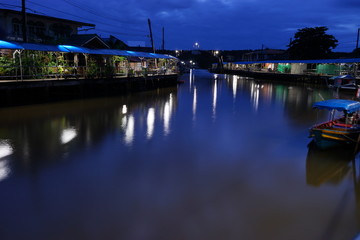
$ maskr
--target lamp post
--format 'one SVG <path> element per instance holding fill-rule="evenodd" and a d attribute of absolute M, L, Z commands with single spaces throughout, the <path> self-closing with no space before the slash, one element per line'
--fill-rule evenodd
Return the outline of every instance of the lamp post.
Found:
<path fill-rule="evenodd" d="M 200 47 L 199 43 L 197 42 L 195 42 L 193 46 L 195 50 L 196 49 L 199 49 Z"/>

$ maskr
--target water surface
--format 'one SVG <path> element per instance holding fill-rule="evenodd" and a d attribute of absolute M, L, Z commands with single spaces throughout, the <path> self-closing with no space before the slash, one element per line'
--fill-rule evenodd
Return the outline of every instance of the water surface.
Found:
<path fill-rule="evenodd" d="M 207 239 L 352 239 L 360 229 L 358 159 L 345 152 L 340 151 L 320 152 L 309 146 L 308 128 L 317 121 L 326 120 L 327 113 L 317 113 L 310 108 L 314 102 L 335 97 L 326 89 L 319 89 L 313 86 L 295 86 L 287 84 L 275 84 L 229 75 L 213 75 L 204 70 L 196 70 L 182 76 L 186 83 L 176 87 L 112 98 L 92 99 L 0 109 L 0 239 L 120 239 L 124 240 L 171 239 Z"/>

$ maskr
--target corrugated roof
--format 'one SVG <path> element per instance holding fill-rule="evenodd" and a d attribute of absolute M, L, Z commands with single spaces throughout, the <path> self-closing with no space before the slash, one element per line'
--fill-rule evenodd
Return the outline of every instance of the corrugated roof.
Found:
<path fill-rule="evenodd" d="M 0 40 L 0 49 L 25 49 L 22 46 L 17 43 L 8 42 L 6 41 Z"/>
<path fill-rule="evenodd" d="M 352 58 L 350 59 L 328 59 L 310 60 L 272 60 L 256 61 L 232 62 L 235 64 L 256 64 L 275 63 L 315 63 L 319 64 L 324 63 L 356 63 L 360 62 L 360 58 Z"/>
<path fill-rule="evenodd" d="M 41 44 L 27 43 L 22 43 L 18 44 L 21 45 L 24 49 L 29 50 L 41 51 L 58 52 L 69 52 L 68 50 L 61 48 L 60 49 L 60 45 L 45 45 Z"/>
<path fill-rule="evenodd" d="M 34 50 L 39 51 L 60 52 L 83 53 L 88 54 L 109 55 L 122 56 L 126 56 L 148 58 L 176 59 L 178 58 L 168 55 L 143 52 L 138 52 L 122 50 L 112 49 L 91 49 L 83 47 L 68 45 L 48 45 L 32 43 L 17 43 L 0 40 L 0 49 L 15 49 Z"/>

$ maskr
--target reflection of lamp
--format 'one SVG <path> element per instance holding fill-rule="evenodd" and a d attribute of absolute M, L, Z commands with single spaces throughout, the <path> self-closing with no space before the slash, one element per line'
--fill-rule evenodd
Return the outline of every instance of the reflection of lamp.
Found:
<path fill-rule="evenodd" d="M 7 164 L 7 161 L 3 160 L 1 161 L 0 162 L 0 181 L 4 179 L 9 175 L 10 171 L 10 169 Z"/>
<path fill-rule="evenodd" d="M 124 105 L 122 107 L 122 113 L 125 114 L 127 113 L 127 107 L 128 106 Z"/>
<path fill-rule="evenodd" d="M 154 130 L 155 115 L 155 111 L 154 108 L 149 108 L 147 118 L 147 137 L 150 139 L 152 137 Z"/>
<path fill-rule="evenodd" d="M 12 154 L 13 153 L 13 149 L 12 149 L 11 145 L 5 142 L 0 142 L 0 158 L 2 158 Z"/>
<path fill-rule="evenodd" d="M 76 137 L 77 134 L 76 129 L 72 128 L 67 128 L 69 129 L 65 129 L 62 131 L 61 138 L 61 143 L 64 144 L 65 144 L 69 142 Z"/>
<path fill-rule="evenodd" d="M 169 99 L 165 104 L 163 112 L 164 124 L 164 134 L 167 135 L 169 134 L 170 128 L 170 120 L 172 112 L 173 102 L 173 98 L 171 93 L 169 96 Z"/>
<path fill-rule="evenodd" d="M 0 159 L 10 155 L 13 153 L 13 149 L 11 145 L 5 141 L 0 141 Z M 4 159 L 0 161 L 0 181 L 4 179 L 9 175 L 10 171 L 10 169 L 7 163 L 7 160 Z"/>
<path fill-rule="evenodd" d="M 135 124 L 134 117 L 131 115 L 130 115 L 127 121 L 127 123 L 125 131 L 125 140 L 126 144 L 132 144 L 134 137 L 134 132 Z"/>

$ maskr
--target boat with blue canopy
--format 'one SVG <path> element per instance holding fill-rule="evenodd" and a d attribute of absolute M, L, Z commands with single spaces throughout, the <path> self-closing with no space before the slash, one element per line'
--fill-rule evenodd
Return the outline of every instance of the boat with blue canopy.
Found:
<path fill-rule="evenodd" d="M 357 143 L 359 139 L 360 129 L 360 120 L 359 116 L 360 106 L 360 102 L 351 100 L 339 99 L 331 99 L 317 102 L 313 105 L 313 108 L 318 109 L 324 109 L 330 111 L 330 116 L 328 121 L 316 124 L 310 128 L 310 137 L 313 138 L 315 145 L 321 149 L 325 149 L 340 146 L 348 145 L 352 145 Z"/>

